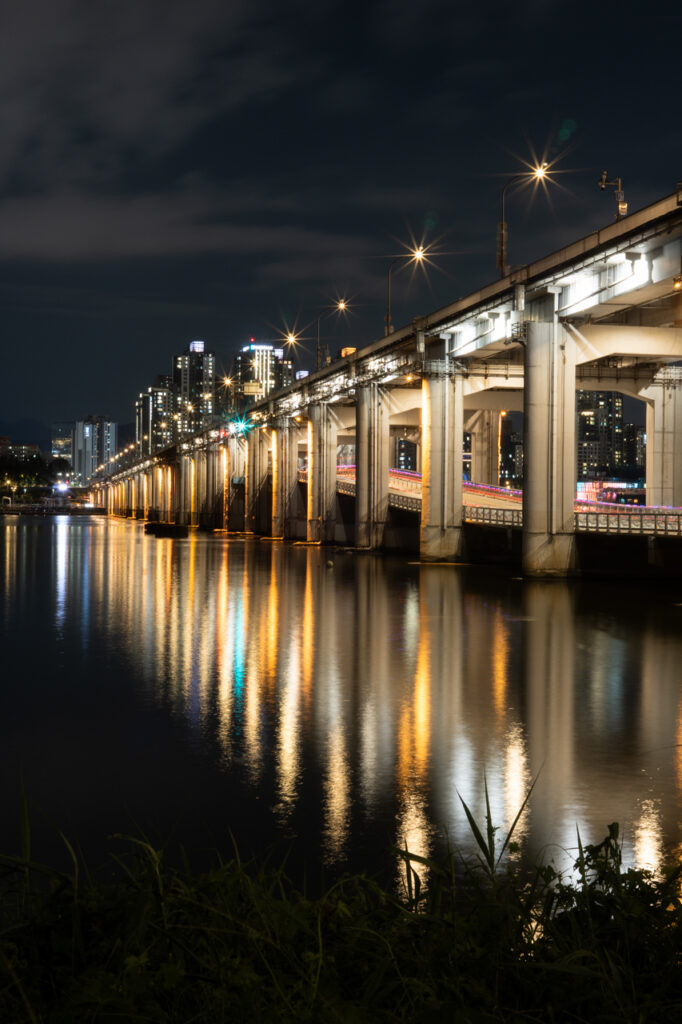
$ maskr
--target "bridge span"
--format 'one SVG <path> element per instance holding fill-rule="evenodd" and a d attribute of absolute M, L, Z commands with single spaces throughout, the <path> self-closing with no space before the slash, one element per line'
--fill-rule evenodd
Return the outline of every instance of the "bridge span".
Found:
<path fill-rule="evenodd" d="M 580 570 L 580 534 L 640 534 L 650 540 L 679 538 L 679 511 L 682 506 L 682 195 L 679 191 L 532 264 L 511 270 L 506 277 L 369 344 L 252 406 L 246 433 L 225 423 L 94 481 L 95 501 L 115 512 L 321 543 L 338 542 L 341 523 L 346 541 L 363 550 L 387 546 L 391 514 L 399 508 L 418 517 L 418 549 L 421 560 L 459 560 L 465 557 L 464 535 L 469 523 L 520 531 L 520 556 L 527 575 L 565 575 Z M 576 461 L 575 390 L 618 391 L 646 402 L 647 455 L 646 462 L 647 510 L 576 510 Z M 495 496 L 501 412 L 517 410 L 524 416 L 524 494 Z M 410 481 L 393 473 L 398 438 L 414 442 L 419 473 Z M 462 478 L 464 431 L 472 434 L 471 480 L 488 488 L 474 501 Z M 353 480 L 338 467 L 340 451 L 353 452 Z"/>

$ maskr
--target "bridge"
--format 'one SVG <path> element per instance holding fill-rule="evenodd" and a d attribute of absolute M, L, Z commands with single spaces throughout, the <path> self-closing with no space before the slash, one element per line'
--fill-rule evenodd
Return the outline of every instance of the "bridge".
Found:
<path fill-rule="evenodd" d="M 314 543 L 345 543 L 364 550 L 398 546 L 410 534 L 423 561 L 448 561 L 465 559 L 472 529 L 505 531 L 510 545 L 516 542 L 525 575 L 564 575 L 581 570 L 581 535 L 614 535 L 646 538 L 646 559 L 659 563 L 670 556 L 660 544 L 679 545 L 682 477 L 682 192 L 673 194 L 432 313 L 315 372 L 293 386 L 253 404 L 247 432 L 219 426 L 95 481 L 93 499 L 113 513 L 231 529 Z M 646 402 L 646 510 L 576 507 L 576 461 L 575 390 L 617 391 Z M 494 496 L 501 410 L 524 413 L 524 494 Z M 411 477 L 395 472 L 395 446 L 400 437 L 415 443 L 419 473 Z M 472 434 L 471 477 L 481 489 L 466 488 L 462 475 L 464 431 Z M 340 452 L 352 453 L 353 469 L 340 465 Z"/>

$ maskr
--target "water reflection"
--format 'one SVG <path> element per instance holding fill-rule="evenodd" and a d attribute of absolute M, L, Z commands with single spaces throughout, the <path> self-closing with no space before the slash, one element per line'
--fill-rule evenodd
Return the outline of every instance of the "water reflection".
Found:
<path fill-rule="evenodd" d="M 517 823 L 517 836 L 532 857 L 550 849 L 564 865 L 574 857 L 577 827 L 584 842 L 601 840 L 609 821 L 620 820 L 626 841 L 625 862 L 648 868 L 659 863 L 663 850 L 679 849 L 682 794 L 682 693 L 680 681 L 682 611 L 660 594 L 650 598 L 644 610 L 632 610 L 619 592 L 558 582 L 522 582 L 446 566 L 416 566 L 371 556 L 196 535 L 183 542 L 145 537 L 138 524 L 102 520 L 89 527 L 64 519 L 48 525 L 2 524 L 3 631 L 12 630 L 36 578 L 34 544 L 49 546 L 50 558 L 40 571 L 51 609 L 50 622 L 60 636 L 76 628 L 84 655 L 106 642 L 124 649 L 139 697 L 187 726 L 217 775 L 264 802 L 276 830 L 307 837 L 330 865 L 347 859 L 366 835 L 428 858 L 439 851 L 443 829 L 457 846 L 471 847 L 462 800 L 483 823 L 487 799 L 501 836 L 514 820 L 534 779 L 534 795 Z M 177 762 L 166 766 L 170 788 L 182 777 L 182 750 L 176 748 Z"/>

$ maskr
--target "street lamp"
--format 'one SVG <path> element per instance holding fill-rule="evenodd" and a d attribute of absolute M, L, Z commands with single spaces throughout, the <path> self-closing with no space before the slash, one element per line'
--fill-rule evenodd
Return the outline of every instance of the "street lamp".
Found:
<path fill-rule="evenodd" d="M 524 181 L 533 181 L 537 182 L 545 178 L 549 165 L 545 162 L 528 172 L 523 172 L 508 179 L 503 187 L 501 195 L 501 217 L 498 225 L 497 246 L 497 265 L 500 269 L 502 278 L 506 277 L 507 273 L 507 226 L 505 220 L 505 203 L 506 191 L 511 185 Z"/>
<path fill-rule="evenodd" d="M 388 268 L 387 287 L 387 309 L 385 321 L 385 337 L 393 332 L 391 320 L 391 276 L 393 268 L 397 263 L 405 261 L 408 263 L 420 264 L 428 254 L 422 245 L 411 250 L 406 254 L 395 257 L 392 261 Z"/>
<path fill-rule="evenodd" d="M 619 220 L 626 216 L 628 211 L 628 204 L 625 200 L 622 184 L 622 180 L 619 176 L 609 182 L 607 179 L 607 171 L 603 171 L 601 177 L 597 183 L 603 192 L 607 186 L 614 188 L 614 197 L 616 201 L 616 219 Z"/>
<path fill-rule="evenodd" d="M 348 306 L 347 302 L 343 299 L 337 301 L 331 310 L 327 309 L 323 310 L 317 317 L 317 331 L 316 360 L 315 369 L 320 370 L 322 363 L 322 358 L 320 338 L 320 323 L 322 319 L 336 312 L 343 312 L 347 310 Z"/>

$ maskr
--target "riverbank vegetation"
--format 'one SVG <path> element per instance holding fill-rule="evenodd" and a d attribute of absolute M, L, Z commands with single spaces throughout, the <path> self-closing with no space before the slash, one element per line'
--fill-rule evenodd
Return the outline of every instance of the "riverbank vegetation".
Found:
<path fill-rule="evenodd" d="M 30 858 L 30 835 L 25 822 L 23 857 L 1 859 L 0 1020 L 15 1024 L 101 1022 L 215 1022 L 267 1020 L 273 1022 L 470 1022 L 677 1022 L 682 1004 L 682 916 L 679 867 L 658 875 L 623 867 L 616 824 L 600 844 L 579 846 L 574 872 L 567 881 L 545 864 L 530 873 L 512 866 L 510 834 L 500 843 L 489 816 L 482 829 L 468 816 L 480 853 L 473 864 L 452 854 L 441 865 L 402 852 L 403 886 L 398 894 L 361 875 L 342 879 L 313 899 L 287 881 L 284 870 L 242 863 L 237 853 L 201 874 L 166 866 L 163 854 L 141 839 L 128 839 L 128 855 L 118 860 L 117 880 L 106 884 L 88 877 L 67 840 L 74 867 L 67 875 L 35 865 Z M 428 887 L 418 880 L 428 870 Z"/>

